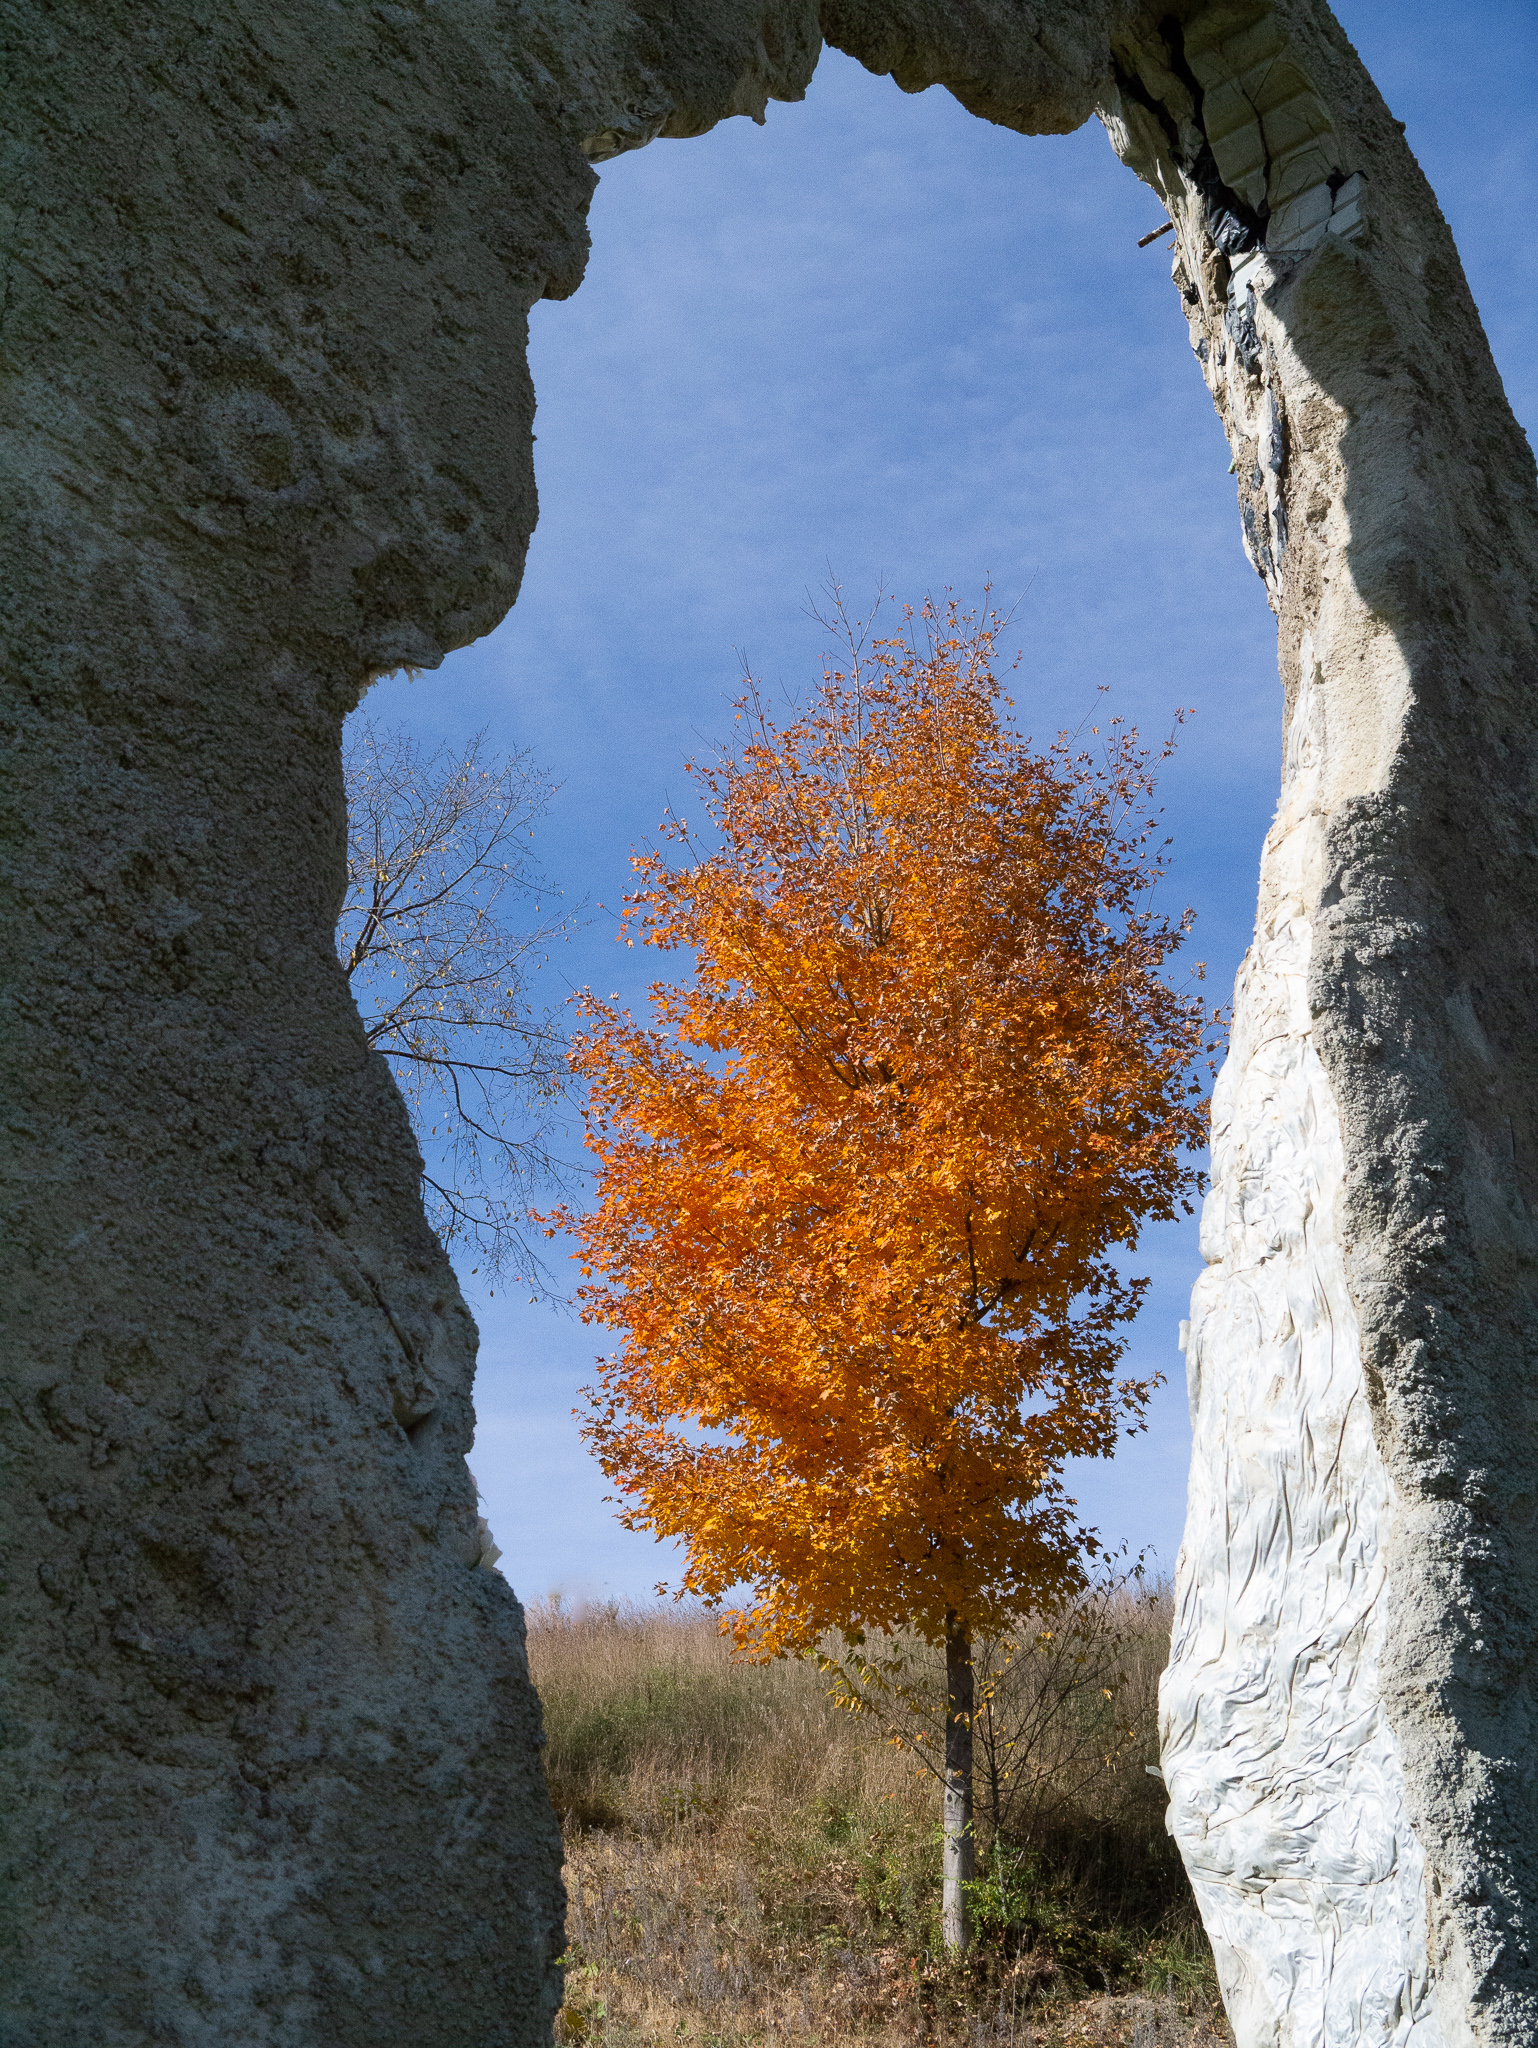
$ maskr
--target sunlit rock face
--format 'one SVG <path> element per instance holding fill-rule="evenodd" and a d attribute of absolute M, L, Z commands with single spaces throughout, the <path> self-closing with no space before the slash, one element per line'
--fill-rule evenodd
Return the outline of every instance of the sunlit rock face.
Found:
<path fill-rule="evenodd" d="M 526 313 L 580 281 L 593 160 L 801 94 L 824 36 L 912 91 L 938 81 L 981 116 L 1024 131 L 1069 130 L 1098 110 L 1120 155 L 1170 204 L 1179 304 L 1234 451 L 1243 539 L 1279 617 L 1286 771 L 1214 1121 L 1214 1184 L 1188 1344 L 1197 1447 L 1164 1728 L 1170 1803 L 1244 2045 L 1526 2043 L 1538 2034 L 1532 1963 L 1534 1518 L 1533 755 L 1538 494 L 1436 203 L 1328 9 L 1305 1 L 1150 8 L 1080 0 L 555 0 L 309 7 L 33 4 L 7 17 L 6 277 L 0 295 L 7 612 L 5 1434 L 0 2035 L 8 2047 L 513 2048 L 548 2039 L 561 1944 L 558 1863 L 516 1601 L 484 1558 L 466 1471 L 475 1331 L 421 1211 L 405 1112 L 360 1030 L 329 943 L 344 876 L 339 723 L 376 671 L 440 659 L 506 613 L 534 519 Z"/>
<path fill-rule="evenodd" d="M 1244 2044 L 1526 2042 L 1538 2031 L 1533 1956 L 1534 1349 L 1533 788 L 1538 511 L 1532 457 L 1508 410 L 1444 223 L 1380 99 L 1322 7 L 1196 9 L 1119 43 L 1104 115 L 1115 146 L 1167 199 L 1176 228 L 1175 285 L 1235 458 L 1244 544 L 1277 612 L 1287 723 L 1281 801 L 1264 851 L 1255 941 L 1237 981 L 1232 1048 L 1214 1100 L 1212 1181 L 1186 1351 L 1196 1446 L 1162 1734 L 1172 1822 L 1212 1933 L 1235 2026 Z"/>

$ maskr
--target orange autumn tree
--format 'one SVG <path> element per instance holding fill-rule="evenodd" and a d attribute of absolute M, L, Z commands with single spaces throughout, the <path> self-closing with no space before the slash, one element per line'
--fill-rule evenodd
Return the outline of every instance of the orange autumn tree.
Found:
<path fill-rule="evenodd" d="M 1193 1067 L 1209 1020 L 1160 970 L 1184 934 L 1148 902 L 1161 865 L 1149 813 L 1150 759 L 1131 732 L 1113 725 L 1094 760 L 1062 741 L 1040 753 L 1011 733 L 993 663 L 996 626 L 950 607 L 907 612 L 902 635 L 868 643 L 851 630 L 847 657 L 788 724 L 776 726 L 755 687 L 737 706 L 746 744 L 692 773 L 719 842 L 701 853 L 681 822 L 668 829 L 684 858 L 638 857 L 625 934 L 686 957 L 688 972 L 654 985 L 648 1024 L 588 995 L 573 1064 L 589 1085 L 588 1145 L 599 1161 L 597 1206 L 580 1220 L 583 1317 L 622 1334 L 591 1395 L 585 1434 L 628 1501 L 622 1520 L 687 1547 L 680 1591 L 716 1604 L 745 1584 L 752 1600 L 729 1617 L 741 1652 L 810 1651 L 827 1632 L 912 1629 L 947 1653 L 944 1933 L 964 1947 L 971 1873 L 972 1641 L 1081 1587 L 1095 1539 L 1077 1526 L 1062 1474 L 1069 1457 L 1107 1454 L 1139 1418 L 1154 1381 L 1118 1377 L 1123 1334 L 1147 1283 L 1122 1276 L 1111 1254 L 1183 1205 L 1196 1177 L 1186 1153 L 1203 1138 Z"/>

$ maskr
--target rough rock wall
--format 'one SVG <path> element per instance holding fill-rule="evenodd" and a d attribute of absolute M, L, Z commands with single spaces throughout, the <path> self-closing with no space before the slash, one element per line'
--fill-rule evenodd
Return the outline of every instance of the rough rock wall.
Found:
<path fill-rule="evenodd" d="M 1139 10 L 1044 8 L 837 0 L 823 10 L 829 36 L 912 90 L 936 79 L 987 118 L 1025 129 L 1066 123 L 1092 97 L 1121 156 L 1165 198 L 1177 227 L 1174 283 L 1233 451 L 1244 543 L 1277 613 L 1287 724 L 1282 802 L 1265 850 L 1255 944 L 1239 977 L 1231 1053 L 1214 1102 L 1214 1174 L 1187 1350 L 1196 1444 L 1163 1734 L 1172 1823 L 1201 1900 L 1242 2044 L 1529 2042 L 1538 2035 L 1534 1654 L 1538 1644 L 1538 1486 L 1534 911 L 1538 909 L 1538 504 L 1532 455 L 1508 408 L 1444 221 L 1392 118 L 1321 0 L 1191 0 Z"/>
<path fill-rule="evenodd" d="M 1167 196 L 1176 225 L 1175 282 L 1235 457 L 1245 544 L 1277 611 L 1287 727 L 1282 801 L 1264 853 L 1256 940 L 1238 981 L 1233 1046 L 1215 1104 L 1213 1173 L 1188 1348 L 1196 1449 L 1163 1734 L 1172 1823 L 1200 1894 L 1244 2042 L 1526 2042 L 1538 2031 L 1532 1664 L 1538 1611 L 1534 1149 L 1534 759 L 1538 738 L 1538 505 L 1532 456 L 1506 405 L 1444 221 L 1391 119 L 1325 8 L 1299 3 L 1201 8 L 1119 43 L 1106 121 L 1121 152 Z"/>
<path fill-rule="evenodd" d="M 371 673 L 463 645 L 507 610 L 534 517 L 525 316 L 581 277 L 591 161 L 801 92 L 819 48 L 813 0 L 341 0 L 329 8 L 175 0 L 154 9 L 16 0 L 0 8 L 6 132 L 0 334 L 6 479 L 7 1211 L 0 2034 L 15 2046 L 521 2044 L 547 2037 L 560 1897 L 515 1602 L 479 1560 L 466 1446 L 474 1332 L 421 1211 L 402 1106 L 363 1043 L 329 946 L 343 865 L 338 726 Z M 1176 285 L 1235 452 L 1245 539 L 1278 611 L 1290 764 L 1217 1114 L 1216 1188 L 1191 1336 L 1199 1447 L 1167 1715 L 1172 1817 L 1218 1943 L 1244 2044 L 1532 2039 L 1534 1458 L 1531 1222 L 1535 483 L 1432 195 L 1327 8 L 1310 0 L 1141 8 L 1111 0 L 824 0 L 827 37 L 912 91 L 940 81 L 981 116 L 1027 131 L 1073 128 L 1098 106 L 1123 157 L 1168 198 L 1179 227 Z"/>
<path fill-rule="evenodd" d="M 800 91 L 819 46 L 806 6 L 705 4 L 657 24 L 643 7 L 274 4 L 15 2 L 0 7 L 0 372 L 2 383 L 5 1154 L 0 1796 L 0 2038 L 8 2048 L 466 2048 L 548 2041 L 562 1940 L 558 1837 L 544 1789 L 518 1603 L 482 1555 L 466 1465 L 475 1333 L 445 1257 L 423 1223 L 409 1125 L 383 1062 L 368 1055 L 330 943 L 345 872 L 339 725 L 373 672 L 440 656 L 492 627 L 513 599 L 534 514 L 526 313 L 580 279 L 594 154 Z"/>
<path fill-rule="evenodd" d="M 823 10 L 830 36 L 913 90 L 938 80 L 987 118 L 1027 129 L 1071 122 L 1088 89 L 1120 155 L 1165 198 L 1176 226 L 1175 285 L 1233 452 L 1244 544 L 1277 613 L 1287 721 L 1282 800 L 1265 850 L 1255 943 L 1238 980 L 1231 1052 L 1214 1103 L 1214 1177 L 1187 1347 L 1196 1449 L 1162 1737 L 1173 1827 L 1196 1885 L 1242 2045 L 1525 2043 L 1538 2036 L 1534 1661 L 1538 1623 L 1538 1361 L 1533 917 L 1538 908 L 1538 503 L 1531 450 L 1511 417 L 1444 221 L 1395 124 L 1331 14 L 1318 0 L 1196 0 L 1139 10 L 1040 9 L 1022 25 L 1006 6 L 837 1 Z"/>

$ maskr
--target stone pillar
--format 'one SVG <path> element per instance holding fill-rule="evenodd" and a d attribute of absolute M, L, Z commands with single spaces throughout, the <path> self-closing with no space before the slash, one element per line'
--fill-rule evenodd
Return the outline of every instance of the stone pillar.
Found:
<path fill-rule="evenodd" d="M 573 289 L 584 265 L 591 154 L 799 90 L 817 49 L 804 9 L 711 7 L 679 41 L 674 90 L 659 86 L 647 23 L 624 8 L 200 4 L 37 3 L 8 10 L 0 264 L 4 558 L 5 1155 L 0 1798 L 0 2034 L 9 2048 L 517 2048 L 549 2039 L 562 1943 L 559 1839 L 543 1782 L 518 1602 L 482 1559 L 468 1474 L 475 1329 L 420 1207 L 416 1151 L 390 1074 L 367 1050 L 331 945 L 345 871 L 339 726 L 374 673 L 423 663 L 493 627 L 513 600 L 535 511 L 525 339 L 529 305 Z"/>
<path fill-rule="evenodd" d="M 1196 7 L 1116 42 L 1104 117 L 1119 152 L 1165 197 L 1176 225 L 1175 284 L 1235 458 L 1244 544 L 1277 612 L 1286 712 L 1281 802 L 1264 850 L 1256 938 L 1237 980 L 1232 1045 L 1213 1103 L 1213 1179 L 1186 1348 L 1195 1444 L 1171 1666 L 1163 1686 L 1163 1750 L 1172 1821 L 1214 1941 L 1230 2012 L 1243 2045 L 1525 2043 L 1538 2031 L 1532 1667 L 1538 1606 L 1535 1261 L 1535 910 L 1538 906 L 1538 507 L 1532 455 L 1506 404 L 1447 229 L 1398 129 L 1324 6 L 1297 4 Z"/>
<path fill-rule="evenodd" d="M 1187 1349 L 1196 1448 L 1162 1736 L 1171 1820 L 1206 1916 L 1241 2048 L 1526 2043 L 1538 2036 L 1534 1653 L 1538 1648 L 1538 1234 L 1538 1057 L 1534 920 L 1538 907 L 1538 503 L 1532 455 L 1508 408 L 1444 221 L 1395 123 L 1323 0 L 1188 0 L 1152 7 L 832 0 L 822 11 L 828 36 L 913 91 L 937 80 L 984 117 L 1028 131 L 1075 125 L 1085 81 L 1120 155 L 1165 199 L 1176 227 L 1174 284 L 1233 451 L 1244 545 L 1278 615 L 1285 735 L 1282 798 L 1264 855 L 1256 939 L 1238 979 L 1231 1051 L 1214 1099 L 1213 1177 Z"/>

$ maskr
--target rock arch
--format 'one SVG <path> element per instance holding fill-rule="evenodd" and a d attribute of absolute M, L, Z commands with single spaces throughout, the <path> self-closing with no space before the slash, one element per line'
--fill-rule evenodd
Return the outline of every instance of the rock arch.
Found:
<path fill-rule="evenodd" d="M 517 1605 L 480 1559 L 465 1449 L 475 1334 L 421 1216 L 404 1113 L 362 1040 L 328 943 L 342 878 L 339 722 L 371 675 L 486 632 L 512 602 L 535 509 L 524 341 L 528 306 L 580 281 L 592 160 L 800 95 L 825 37 L 912 91 L 940 82 L 980 116 L 1028 132 L 1068 130 L 1099 111 L 1120 154 L 1170 205 L 1182 309 L 1234 451 L 1245 540 L 1277 612 L 1287 719 L 1283 786 L 1215 1118 L 1214 1187 L 1188 1347 L 1197 1447 L 1164 1737 L 1173 1822 L 1215 1936 L 1241 2041 L 1250 2044 L 1526 2042 L 1533 2034 L 1534 1287 L 1533 779 L 1538 490 L 1434 198 L 1323 0 L 671 0 L 390 0 L 301 9 L 171 0 L 153 10 L 17 0 L 0 25 L 10 76 L 0 366 L 6 385 L 8 1167 L 4 2037 L 30 2044 L 521 2044 L 546 2038 L 559 1940 L 558 1844 L 540 1782 Z"/>

